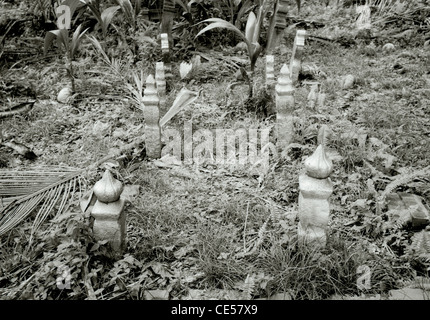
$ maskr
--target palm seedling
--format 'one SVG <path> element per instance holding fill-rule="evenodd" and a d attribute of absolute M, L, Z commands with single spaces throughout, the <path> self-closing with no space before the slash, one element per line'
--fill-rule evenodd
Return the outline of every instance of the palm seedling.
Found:
<path fill-rule="evenodd" d="M 249 97 L 252 97 L 253 93 L 253 80 L 256 62 L 259 55 L 262 49 L 259 43 L 260 31 L 262 23 L 264 10 L 263 9 L 263 1 L 260 1 L 261 4 L 258 10 L 257 16 L 251 11 L 248 17 L 246 25 L 245 32 L 243 32 L 237 27 L 231 23 L 225 20 L 217 18 L 213 18 L 207 19 L 201 22 L 209 22 L 210 24 L 201 30 L 196 36 L 197 37 L 208 31 L 218 28 L 226 29 L 235 32 L 239 37 L 246 45 L 248 58 L 250 62 L 250 70 L 251 75 L 248 79 L 249 89 Z"/>
<path fill-rule="evenodd" d="M 65 51 L 66 65 L 66 70 L 71 82 L 71 86 L 72 92 L 75 92 L 75 87 L 73 65 L 73 61 L 79 48 L 82 38 L 88 29 L 82 30 L 82 24 L 76 28 L 70 40 L 69 35 L 69 31 L 66 29 L 51 30 L 45 35 L 44 50 L 45 55 L 55 39 L 56 39 L 59 47 L 63 47 Z"/>

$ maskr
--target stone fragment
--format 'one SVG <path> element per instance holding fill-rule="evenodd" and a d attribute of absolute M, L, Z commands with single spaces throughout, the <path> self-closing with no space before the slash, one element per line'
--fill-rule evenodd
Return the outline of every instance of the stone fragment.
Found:
<path fill-rule="evenodd" d="M 423 203 L 423 199 L 416 195 L 403 192 L 388 195 L 386 198 L 387 203 L 388 211 L 392 213 L 391 218 L 397 221 L 401 224 L 405 224 L 408 222 L 412 222 L 412 226 L 415 227 L 425 226 L 425 225 L 429 224 L 430 219 L 430 215 L 428 206 Z"/>
<path fill-rule="evenodd" d="M 392 52 L 396 49 L 395 48 L 394 44 L 390 43 L 386 43 L 382 48 L 382 51 L 385 52 L 390 53 L 388 52 Z"/>
<path fill-rule="evenodd" d="M 342 78 L 342 89 L 348 89 L 352 88 L 355 82 L 355 77 L 353 75 L 349 74 Z"/>
<path fill-rule="evenodd" d="M 66 87 L 62 89 L 61 89 L 57 96 L 57 101 L 63 103 L 67 103 L 73 94 L 73 93 L 71 89 L 72 88 Z"/>

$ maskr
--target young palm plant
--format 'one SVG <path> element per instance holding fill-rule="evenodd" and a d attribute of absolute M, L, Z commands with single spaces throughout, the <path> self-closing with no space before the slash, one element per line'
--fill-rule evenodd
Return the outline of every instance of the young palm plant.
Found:
<path fill-rule="evenodd" d="M 82 30 L 82 23 L 76 29 L 73 34 L 71 39 L 69 39 L 69 31 L 66 29 L 51 30 L 45 35 L 44 50 L 45 55 L 55 39 L 56 39 L 59 47 L 63 46 L 65 51 L 66 65 L 66 70 L 71 82 L 71 86 L 72 92 L 75 92 L 75 87 L 73 65 L 73 61 L 78 50 L 83 36 L 88 29 Z"/>
<path fill-rule="evenodd" d="M 262 23 L 264 17 L 263 2 L 265 1 L 260 1 L 260 7 L 259 5 L 257 16 L 251 11 L 248 17 L 246 25 L 245 32 L 243 32 L 233 24 L 225 20 L 217 18 L 212 18 L 202 21 L 202 23 L 209 22 L 210 24 L 201 30 L 196 36 L 197 37 L 208 31 L 218 28 L 226 29 L 235 32 L 246 45 L 248 58 L 250 62 L 250 72 L 251 76 L 248 77 L 249 91 L 249 97 L 253 97 L 253 80 L 256 62 L 259 55 L 262 49 L 259 43 L 260 32 Z"/>

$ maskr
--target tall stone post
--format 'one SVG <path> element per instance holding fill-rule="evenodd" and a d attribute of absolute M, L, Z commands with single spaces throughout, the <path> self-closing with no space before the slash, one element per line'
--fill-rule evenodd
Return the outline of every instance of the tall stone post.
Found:
<path fill-rule="evenodd" d="M 122 183 L 114 178 L 109 170 L 106 170 L 102 179 L 97 182 L 94 186 L 93 191 L 97 199 L 93 207 L 91 214 L 94 217 L 93 232 L 95 239 L 99 241 L 108 240 L 114 252 L 120 254 L 125 248 L 126 242 L 126 216 L 124 209 L 125 200 L 121 196 L 123 188 Z"/>
<path fill-rule="evenodd" d="M 294 130 L 293 125 L 293 119 L 292 114 L 294 110 L 295 99 L 294 98 L 294 88 L 291 81 L 288 67 L 285 63 L 280 71 L 276 87 L 275 86 L 276 102 L 276 124 L 277 148 L 279 152 L 281 152 L 286 149 L 291 142 Z"/>
<path fill-rule="evenodd" d="M 306 30 L 297 30 L 292 53 L 290 61 L 290 65 L 291 79 L 294 85 L 298 80 L 299 73 L 301 69 L 301 64 L 306 33 Z"/>
<path fill-rule="evenodd" d="M 287 17 L 289 5 L 288 0 L 277 0 L 274 9 L 273 15 L 270 22 L 268 34 L 267 49 L 269 53 L 273 49 L 279 44 L 282 34 L 287 26 Z"/>
<path fill-rule="evenodd" d="M 168 81 L 172 78 L 171 61 L 169 49 L 170 47 L 167 33 L 162 33 L 161 36 L 161 42 L 162 62 L 164 63 L 165 77 Z"/>
<path fill-rule="evenodd" d="M 159 104 L 160 110 L 166 111 L 166 82 L 164 68 L 164 63 L 162 62 L 156 62 L 156 66 L 155 77 L 157 91 L 159 99 Z"/>
<path fill-rule="evenodd" d="M 173 43 L 172 33 L 174 14 L 175 16 L 175 1 L 173 0 L 164 0 L 163 3 L 162 19 L 161 24 L 161 33 L 167 34 L 168 39 L 169 47 L 172 47 Z"/>
<path fill-rule="evenodd" d="M 269 92 L 271 92 L 276 82 L 275 78 L 274 63 L 274 56 L 272 55 L 266 55 L 266 66 L 265 75 L 266 87 Z"/>
<path fill-rule="evenodd" d="M 145 126 L 145 135 L 146 153 L 149 158 L 153 159 L 157 159 L 161 157 L 161 130 L 159 122 L 160 120 L 159 104 L 159 100 L 155 84 L 155 80 L 153 76 L 149 75 L 146 81 L 146 87 L 144 93 L 143 102 L 145 106 L 144 110 Z"/>
<path fill-rule="evenodd" d="M 331 174 L 333 167 L 331 160 L 325 154 L 324 146 L 321 144 L 309 158 L 305 162 L 306 173 L 299 176 L 299 191 L 300 189 L 298 204 L 299 215 L 298 234 L 299 245 L 308 245 L 314 247 L 325 247 L 327 239 L 327 227 L 329 219 L 330 208 L 328 199 L 333 191 L 333 186 L 329 176 Z"/>

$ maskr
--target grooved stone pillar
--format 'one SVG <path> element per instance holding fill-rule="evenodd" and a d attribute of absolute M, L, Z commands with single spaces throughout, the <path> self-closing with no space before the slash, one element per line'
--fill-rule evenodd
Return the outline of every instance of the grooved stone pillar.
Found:
<path fill-rule="evenodd" d="M 109 182 L 105 181 L 105 176 L 107 173 L 105 172 L 104 178 L 97 183 L 103 183 L 103 188 L 98 188 L 99 191 L 96 194 L 96 185 L 94 189 L 94 193 L 97 199 L 93 207 L 91 214 L 94 217 L 93 232 L 95 239 L 99 241 L 108 240 L 115 253 L 121 253 L 125 248 L 126 242 L 126 215 L 124 211 L 124 206 L 125 202 L 123 198 L 120 197 L 120 193 L 122 192 L 122 184 L 111 176 L 109 171 Z M 118 196 L 113 197 L 113 193 L 111 189 L 109 189 L 111 186 L 110 181 L 115 181 L 117 188 L 120 187 L 117 191 L 119 194 L 119 199 Z"/>
<path fill-rule="evenodd" d="M 274 63 L 274 56 L 272 55 L 266 55 L 266 67 L 265 74 L 266 80 L 265 78 L 266 83 L 266 87 L 269 92 L 272 92 L 274 86 L 276 82 L 275 78 Z"/>
<path fill-rule="evenodd" d="M 161 42 L 162 62 L 164 63 L 165 77 L 166 79 L 170 80 L 172 77 L 171 65 L 171 61 L 169 49 L 170 48 L 169 43 L 168 35 L 167 33 L 163 33 L 159 36 L 161 36 Z"/>
<path fill-rule="evenodd" d="M 281 152 L 286 149 L 291 142 L 293 134 L 293 121 L 292 114 L 294 110 L 294 106 L 295 102 L 294 97 L 294 88 L 291 81 L 288 67 L 285 63 L 280 71 L 277 83 L 275 87 L 276 101 L 276 127 L 277 145 L 277 149 Z"/>
<path fill-rule="evenodd" d="M 145 106 L 144 110 L 145 126 L 145 137 L 146 151 L 148 158 L 157 159 L 161 157 L 161 129 L 159 123 L 160 118 L 159 113 L 159 100 L 158 95 L 155 84 L 155 80 L 153 76 L 149 75 L 146 81 L 146 87 L 144 93 L 143 102 Z"/>
<path fill-rule="evenodd" d="M 157 91 L 159 99 L 159 108 L 165 112 L 166 104 L 166 82 L 164 68 L 164 63 L 162 62 L 156 62 L 156 66 L 155 77 Z"/>
<path fill-rule="evenodd" d="M 331 181 L 328 177 L 332 171 L 332 162 L 326 157 L 323 145 L 319 145 L 315 152 L 305 162 L 306 173 L 299 176 L 299 191 L 300 189 L 298 204 L 299 215 L 298 234 L 299 245 L 309 245 L 315 247 L 325 247 L 327 239 L 327 227 L 329 219 L 329 213 L 330 211 L 328 198 L 333 193 L 333 186 Z"/>

